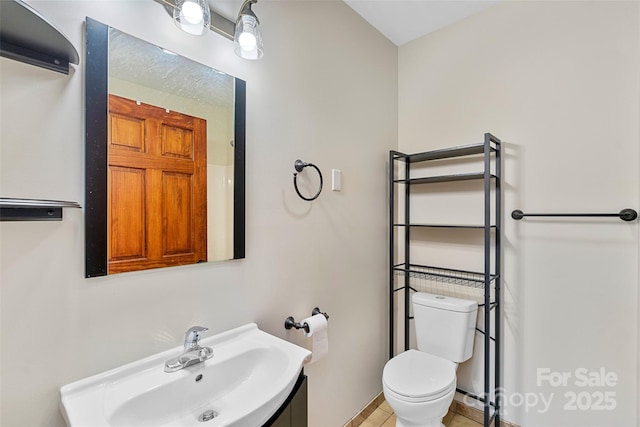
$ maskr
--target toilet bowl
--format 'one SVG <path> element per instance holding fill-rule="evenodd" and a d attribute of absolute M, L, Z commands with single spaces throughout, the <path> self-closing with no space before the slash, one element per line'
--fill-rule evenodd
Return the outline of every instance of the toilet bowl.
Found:
<path fill-rule="evenodd" d="M 389 361 L 385 366 L 383 372 L 383 392 L 386 400 L 396 414 L 396 427 L 439 427 L 443 426 L 441 421 L 447 413 L 455 394 L 456 386 L 456 364 L 448 360 L 412 349 L 400 354 Z"/>
<path fill-rule="evenodd" d="M 469 359 L 472 355 L 478 302 L 419 292 L 412 295 L 412 305 L 414 314 L 417 349 L 410 349 L 394 357 L 385 364 L 382 377 L 383 391 L 386 400 L 396 414 L 396 427 L 443 427 L 442 420 L 447 413 L 456 391 L 456 370 L 459 363 Z"/>

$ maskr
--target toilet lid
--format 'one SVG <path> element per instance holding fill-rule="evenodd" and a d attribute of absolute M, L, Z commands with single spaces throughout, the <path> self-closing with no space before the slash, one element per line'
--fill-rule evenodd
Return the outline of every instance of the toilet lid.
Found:
<path fill-rule="evenodd" d="M 447 394 L 456 384 L 455 363 L 445 359 L 416 350 L 411 349 L 391 359 L 385 366 L 383 372 L 383 382 L 387 388 L 397 394 L 411 399 L 432 400 Z"/>

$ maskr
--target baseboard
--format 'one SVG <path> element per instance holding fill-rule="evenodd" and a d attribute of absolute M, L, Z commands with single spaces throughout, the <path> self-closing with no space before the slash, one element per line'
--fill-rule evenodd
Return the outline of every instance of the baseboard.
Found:
<path fill-rule="evenodd" d="M 346 423 L 343 427 L 357 427 L 361 425 L 375 410 L 384 400 L 384 396 L 382 392 L 381 392 L 364 407 L 359 413 Z"/>
<path fill-rule="evenodd" d="M 481 424 L 483 424 L 484 420 L 484 411 L 473 407 L 469 406 L 462 402 L 454 400 L 450 408 L 450 411 L 463 416 Z M 501 419 L 500 424 L 501 427 L 520 427 L 515 424 Z M 495 425 L 492 421 L 491 426 Z"/>
<path fill-rule="evenodd" d="M 484 419 L 484 413 L 482 410 L 469 406 L 462 402 L 454 400 L 451 405 L 445 421 L 451 419 L 454 414 L 459 414 L 483 425 Z M 384 400 L 384 396 L 381 392 L 365 406 L 359 413 L 346 423 L 343 427 L 359 427 L 375 410 Z M 520 426 L 501 419 L 500 425 L 503 427 L 518 427 Z"/>

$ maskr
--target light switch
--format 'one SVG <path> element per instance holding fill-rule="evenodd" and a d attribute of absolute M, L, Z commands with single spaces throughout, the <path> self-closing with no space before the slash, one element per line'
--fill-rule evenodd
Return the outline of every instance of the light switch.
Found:
<path fill-rule="evenodd" d="M 332 169 L 332 190 L 335 191 L 341 191 L 341 171 L 336 169 Z"/>

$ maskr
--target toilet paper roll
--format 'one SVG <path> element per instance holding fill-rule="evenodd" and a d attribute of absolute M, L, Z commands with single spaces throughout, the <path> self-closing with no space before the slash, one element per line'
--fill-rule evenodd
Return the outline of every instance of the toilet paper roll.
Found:
<path fill-rule="evenodd" d="M 302 324 L 307 324 L 309 328 L 309 331 L 305 333 L 307 337 L 311 337 L 312 343 L 311 345 L 312 357 L 308 363 L 313 363 L 325 356 L 328 352 L 328 341 L 327 320 L 324 315 L 320 313 L 302 320 Z"/>

